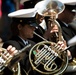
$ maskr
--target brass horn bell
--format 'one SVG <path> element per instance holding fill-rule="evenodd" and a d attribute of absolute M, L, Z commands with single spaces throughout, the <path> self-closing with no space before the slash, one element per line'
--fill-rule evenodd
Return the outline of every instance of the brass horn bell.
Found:
<path fill-rule="evenodd" d="M 57 43 L 52 42 L 46 41 L 42 41 L 44 42 L 40 42 L 33 46 L 30 51 L 29 56 L 29 60 L 33 69 L 34 70 L 35 70 L 40 73 L 44 75 L 44 74 L 49 75 L 49 74 L 54 75 L 61 75 L 66 69 L 68 65 L 68 58 L 67 53 L 66 51 L 60 52 L 60 47 L 59 49 Z M 50 17 L 51 24 L 53 25 L 57 25 L 59 30 L 58 36 L 59 36 L 57 41 L 55 42 L 59 41 L 63 41 L 64 39 L 63 40 L 61 29 L 59 24 L 56 20 L 56 19 L 58 15 L 59 14 L 63 11 L 65 7 L 64 4 L 57 0 L 46 0 L 42 1 L 38 3 L 37 3 L 35 7 L 38 9 L 38 13 L 44 16 L 44 17 L 48 17 L 46 16 Z M 52 47 L 52 43 L 55 45 L 53 46 Z"/>

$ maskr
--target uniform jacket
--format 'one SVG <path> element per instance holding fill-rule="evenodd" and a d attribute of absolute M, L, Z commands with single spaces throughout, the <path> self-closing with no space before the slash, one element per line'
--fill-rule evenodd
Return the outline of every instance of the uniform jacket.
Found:
<path fill-rule="evenodd" d="M 66 41 L 67 42 L 76 35 L 76 33 L 74 29 L 73 29 L 69 24 L 67 28 L 66 24 L 65 26 L 63 22 L 61 22 L 58 18 L 57 20 L 59 23 L 61 27 L 62 31 L 62 35 Z M 76 45 L 74 46 L 69 49 L 71 52 L 73 57 L 76 57 Z"/>
<path fill-rule="evenodd" d="M 31 68 L 30 62 L 29 62 L 29 52 L 32 46 L 36 43 L 33 42 L 32 41 L 28 40 L 31 45 L 31 47 L 27 49 L 26 49 L 26 53 L 24 53 L 25 55 L 24 56 L 23 59 L 20 61 L 20 65 L 21 65 L 21 73 L 22 75 L 26 75 L 25 72 L 23 70 L 26 70 L 26 73 Z M 17 50 L 20 50 L 26 46 L 21 39 L 17 36 L 12 37 L 9 41 L 7 41 L 3 45 L 4 48 L 7 48 L 9 45 L 12 45 L 13 47 L 16 47 Z M 12 72 L 11 71 L 9 71 L 9 69 L 7 68 L 4 70 L 4 75 L 12 75 Z M 32 74 L 33 72 L 32 70 L 29 75 L 34 75 L 34 74 Z M 15 61 L 14 61 L 15 62 Z M 13 62 L 12 62 L 13 63 Z M 35 74 L 36 75 L 36 74 Z"/>

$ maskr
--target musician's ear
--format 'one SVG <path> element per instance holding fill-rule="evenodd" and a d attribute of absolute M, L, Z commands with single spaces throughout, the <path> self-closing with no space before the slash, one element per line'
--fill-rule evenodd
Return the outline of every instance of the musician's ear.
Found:
<path fill-rule="evenodd" d="M 22 29 L 22 25 L 20 23 L 18 26 L 19 31 L 20 30 Z"/>

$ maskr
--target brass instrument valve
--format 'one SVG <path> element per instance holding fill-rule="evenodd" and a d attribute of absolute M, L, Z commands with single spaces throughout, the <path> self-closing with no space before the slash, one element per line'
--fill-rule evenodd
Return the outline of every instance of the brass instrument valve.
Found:
<path fill-rule="evenodd" d="M 11 60 L 12 58 L 11 54 L 10 56 L 9 54 L 6 49 L 5 51 L 2 47 L 3 50 L 1 54 L 0 52 L 0 72 L 4 71 L 3 70 L 8 64 Z"/>

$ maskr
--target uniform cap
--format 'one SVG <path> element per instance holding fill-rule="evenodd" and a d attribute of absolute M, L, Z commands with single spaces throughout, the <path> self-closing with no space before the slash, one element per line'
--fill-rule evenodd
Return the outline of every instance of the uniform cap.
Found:
<path fill-rule="evenodd" d="M 23 23 L 24 25 L 24 23 L 27 24 L 28 24 L 37 28 L 38 26 L 36 22 L 35 16 L 37 11 L 35 8 L 31 8 L 33 9 L 21 9 L 14 12 L 8 14 L 8 17 L 11 17 L 13 21 L 17 23 L 21 23 L 22 24 Z"/>
<path fill-rule="evenodd" d="M 72 5 L 76 5 L 76 0 L 58 0 L 65 4 Z"/>
<path fill-rule="evenodd" d="M 37 3 L 34 8 L 37 9 L 38 14 L 42 15 L 42 11 L 45 10 L 45 1 L 41 1 Z"/>
<path fill-rule="evenodd" d="M 34 8 L 30 9 L 21 9 L 14 12 L 8 14 L 8 17 L 12 17 L 19 18 L 24 18 L 35 17 L 36 13 L 37 10 Z"/>
<path fill-rule="evenodd" d="M 73 12 L 76 12 L 76 0 L 58 0 L 65 4 L 65 7 Z"/>

